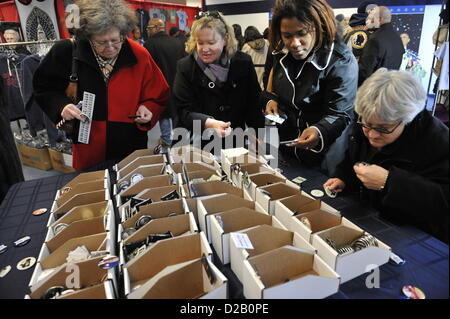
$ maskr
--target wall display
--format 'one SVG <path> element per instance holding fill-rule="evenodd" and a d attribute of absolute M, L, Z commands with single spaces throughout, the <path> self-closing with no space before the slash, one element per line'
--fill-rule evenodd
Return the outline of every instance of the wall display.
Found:
<path fill-rule="evenodd" d="M 425 9 L 425 6 L 402 6 L 400 7 L 389 7 L 392 12 L 392 23 L 395 29 L 402 38 L 405 48 L 412 51 L 416 53 L 419 51 L 420 42 Z"/>

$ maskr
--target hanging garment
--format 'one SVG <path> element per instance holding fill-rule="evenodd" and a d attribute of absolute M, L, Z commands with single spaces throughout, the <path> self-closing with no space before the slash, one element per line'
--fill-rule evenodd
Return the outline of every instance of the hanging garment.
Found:
<path fill-rule="evenodd" d="M 438 59 L 442 61 L 441 63 L 442 63 L 440 75 L 439 80 L 438 90 L 449 90 L 449 43 L 448 41 L 439 47 L 439 48 L 435 53 L 435 55 Z"/>
<path fill-rule="evenodd" d="M 188 32 L 189 30 L 187 26 L 188 22 L 188 16 L 186 12 L 181 10 L 177 11 L 177 13 L 179 21 L 179 29 L 184 31 Z"/>
<path fill-rule="evenodd" d="M 9 120 L 12 121 L 25 118 L 25 110 L 23 100 L 21 94 L 21 85 L 20 78 L 22 73 L 20 63 L 27 55 L 9 54 L 0 53 L 0 69 L 1 81 L 3 84 L 3 96 L 6 109 L 9 116 Z"/>

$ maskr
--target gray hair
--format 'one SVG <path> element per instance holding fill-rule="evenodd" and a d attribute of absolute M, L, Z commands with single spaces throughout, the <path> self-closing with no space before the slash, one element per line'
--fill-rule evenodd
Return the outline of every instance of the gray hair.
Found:
<path fill-rule="evenodd" d="M 380 18 L 382 18 L 384 23 L 388 23 L 391 22 L 392 18 L 392 14 L 390 10 L 390 9 L 386 8 L 388 7 L 381 6 L 379 8 L 378 6 Z"/>
<path fill-rule="evenodd" d="M 427 97 L 426 93 L 418 78 L 411 73 L 406 71 L 399 71 L 393 70 L 389 71 L 385 68 L 381 68 L 367 79 L 357 91 L 355 103 L 355 110 L 364 122 L 368 122 L 375 115 L 379 120 L 387 122 L 393 122 L 400 121 L 404 124 L 410 123 L 424 108 Z"/>
<path fill-rule="evenodd" d="M 75 4 L 79 7 L 80 13 L 80 27 L 76 30 L 77 37 L 88 38 L 95 34 L 101 34 L 108 31 L 115 26 L 119 30 L 121 35 L 125 36 L 131 32 L 135 27 L 137 22 L 136 16 L 132 9 L 122 0 L 78 0 Z"/>
<path fill-rule="evenodd" d="M 3 35 L 4 37 L 9 34 L 9 35 L 13 35 L 16 39 L 16 42 L 20 41 L 20 36 L 19 32 L 13 29 L 8 29 L 4 31 Z"/>

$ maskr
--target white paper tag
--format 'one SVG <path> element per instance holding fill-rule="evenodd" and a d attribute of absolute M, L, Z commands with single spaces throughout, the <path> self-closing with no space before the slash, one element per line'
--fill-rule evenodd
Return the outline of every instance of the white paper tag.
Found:
<path fill-rule="evenodd" d="M 247 234 L 237 233 L 230 233 L 231 236 L 234 240 L 238 249 L 254 249 L 254 248 Z"/>
<path fill-rule="evenodd" d="M 264 116 L 269 120 L 278 124 L 284 124 L 282 123 L 286 120 L 285 119 L 279 116 L 271 114 L 266 115 Z"/>
<path fill-rule="evenodd" d="M 80 122 L 80 125 L 78 138 L 78 142 L 85 144 L 89 143 L 90 132 L 91 128 L 92 118 L 95 100 L 95 94 L 90 93 L 85 91 L 83 95 L 82 109 L 82 113 L 88 118 L 85 122 Z"/>

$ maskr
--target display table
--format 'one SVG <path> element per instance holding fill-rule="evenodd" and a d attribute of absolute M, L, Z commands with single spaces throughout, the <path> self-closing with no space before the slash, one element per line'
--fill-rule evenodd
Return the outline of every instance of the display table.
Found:
<path fill-rule="evenodd" d="M 320 199 L 340 211 L 342 216 L 347 218 L 391 247 L 393 252 L 405 259 L 406 263 L 401 266 L 386 264 L 380 268 L 380 288 L 367 288 L 366 283 L 367 273 L 341 285 L 338 293 L 330 297 L 337 299 L 377 298 L 396 299 L 404 297 L 401 290 L 404 285 L 412 285 L 420 288 L 428 298 L 449 298 L 449 246 L 414 227 L 399 227 L 379 218 L 377 212 L 361 203 L 355 198 L 339 195 L 335 200 L 325 196 Z M 19 183 L 12 186 L 0 207 L 0 244 L 8 245 L 8 250 L 0 256 L 0 269 L 8 265 L 13 268 L 4 278 L 0 278 L 0 298 L 23 298 L 29 291 L 28 286 L 34 267 L 20 272 L 16 267 L 17 263 L 24 258 L 32 256 L 37 258 L 47 232 L 48 213 L 40 216 L 32 216 L 32 212 L 37 209 L 51 207 L 56 191 L 75 177 L 77 173 L 62 175 Z M 293 165 L 281 167 L 285 176 L 290 179 L 301 176 L 307 179 L 302 185 L 302 189 L 309 193 L 312 189 L 321 189 L 327 178 L 319 172 Z M 216 255 L 213 261 L 228 279 L 230 300 L 243 298 L 242 286 L 228 265 L 223 267 Z M 31 241 L 26 246 L 15 248 L 12 242 L 24 236 L 31 236 Z"/>

